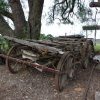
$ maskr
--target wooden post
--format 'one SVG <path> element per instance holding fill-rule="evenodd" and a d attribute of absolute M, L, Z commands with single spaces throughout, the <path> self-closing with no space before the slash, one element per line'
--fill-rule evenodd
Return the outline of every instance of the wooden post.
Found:
<path fill-rule="evenodd" d="M 67 33 L 65 33 L 65 38 L 67 35 Z"/>
<path fill-rule="evenodd" d="M 95 43 L 94 43 L 96 46 L 96 28 L 95 30 L 95 34 L 94 39 L 95 37 Z"/>
<path fill-rule="evenodd" d="M 88 38 L 88 34 L 86 29 L 86 38 Z"/>

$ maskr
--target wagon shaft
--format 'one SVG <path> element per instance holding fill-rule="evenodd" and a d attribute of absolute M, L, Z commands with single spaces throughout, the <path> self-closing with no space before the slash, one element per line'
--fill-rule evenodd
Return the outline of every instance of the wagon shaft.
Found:
<path fill-rule="evenodd" d="M 49 68 L 43 65 L 41 65 L 37 63 L 32 63 L 28 61 L 26 61 L 19 59 L 7 56 L 3 54 L 0 54 L 0 57 L 2 57 L 10 60 L 16 62 L 27 65 L 37 68 L 41 69 L 42 71 L 46 71 L 54 73 L 59 73 L 59 70 L 54 70 L 56 69 Z"/>

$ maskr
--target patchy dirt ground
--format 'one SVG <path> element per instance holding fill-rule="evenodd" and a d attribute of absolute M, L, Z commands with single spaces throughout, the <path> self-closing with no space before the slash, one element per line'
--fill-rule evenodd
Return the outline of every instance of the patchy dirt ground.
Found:
<path fill-rule="evenodd" d="M 85 89 L 87 85 L 87 83 L 88 77 L 90 73 L 90 69 L 83 70 L 79 71 L 77 76 L 75 80 L 71 80 L 70 83 L 63 92 L 59 93 L 55 90 L 54 81 L 54 75 L 49 74 L 45 73 L 41 73 L 33 69 L 29 68 L 29 70 L 25 70 L 21 73 L 17 74 L 11 74 L 6 66 L 0 66 L 0 100 L 84 100 L 83 98 Z M 88 99 L 86 100 L 94 100 L 94 97 L 95 91 L 100 91 L 100 71 L 96 70 L 95 69 L 93 76 L 92 81 L 90 85 L 90 88 L 88 94 Z"/>

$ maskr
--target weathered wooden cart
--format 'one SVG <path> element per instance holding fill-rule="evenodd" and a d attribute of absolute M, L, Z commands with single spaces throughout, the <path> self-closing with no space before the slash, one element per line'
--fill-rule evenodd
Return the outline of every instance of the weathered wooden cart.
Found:
<path fill-rule="evenodd" d="M 53 39 L 50 41 L 24 40 L 19 39 L 6 36 L 4 36 L 4 38 L 12 42 L 13 44 L 7 55 L 1 54 L 0 55 L 1 56 L 5 58 L 6 58 L 6 64 L 11 72 L 14 73 L 16 73 L 23 69 L 23 64 L 34 67 L 35 68 L 42 72 L 45 71 L 47 71 L 55 73 L 55 77 L 56 89 L 60 91 L 63 90 L 63 89 L 70 78 L 74 78 L 75 75 L 78 67 L 82 67 L 87 68 L 94 55 L 94 50 L 93 43 L 92 41 L 81 36 L 63 36 Z"/>

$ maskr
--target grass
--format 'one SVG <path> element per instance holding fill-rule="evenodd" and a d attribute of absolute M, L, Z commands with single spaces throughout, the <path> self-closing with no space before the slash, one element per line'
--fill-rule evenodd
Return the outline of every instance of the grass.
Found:
<path fill-rule="evenodd" d="M 96 44 L 96 46 L 94 46 L 96 52 L 100 52 L 100 44 Z"/>

